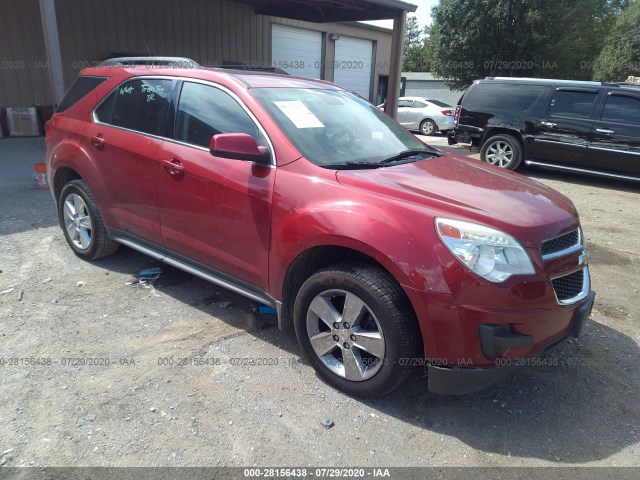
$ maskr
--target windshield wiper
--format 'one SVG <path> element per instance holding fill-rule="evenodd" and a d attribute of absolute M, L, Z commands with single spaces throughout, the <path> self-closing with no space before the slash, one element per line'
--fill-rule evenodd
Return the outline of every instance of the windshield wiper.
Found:
<path fill-rule="evenodd" d="M 322 165 L 326 168 L 341 170 L 352 169 L 373 169 L 380 168 L 382 164 L 376 163 L 356 161 L 348 161 L 342 163 Z"/>
<path fill-rule="evenodd" d="M 382 160 L 377 163 L 380 164 L 387 164 L 406 159 L 420 155 L 424 155 L 432 157 L 440 157 L 442 154 L 434 150 L 407 150 L 388 158 Z"/>

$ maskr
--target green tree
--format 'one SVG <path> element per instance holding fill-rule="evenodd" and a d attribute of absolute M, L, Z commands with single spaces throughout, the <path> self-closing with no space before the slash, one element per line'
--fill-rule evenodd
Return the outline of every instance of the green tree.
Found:
<path fill-rule="evenodd" d="M 636 0 L 630 3 L 619 15 L 605 41 L 605 45 L 595 64 L 593 79 L 601 81 L 624 81 L 629 75 L 640 76 L 640 1 Z"/>
<path fill-rule="evenodd" d="M 517 76 L 557 78 L 591 79 L 593 61 L 603 46 L 603 31 L 610 26 L 613 18 L 625 0 L 558 0 L 554 2 L 546 0 L 442 0 L 432 11 L 433 21 L 430 38 L 433 54 L 433 71 L 452 88 L 465 88 L 475 79 L 487 76 Z"/>
<path fill-rule="evenodd" d="M 421 30 L 415 16 L 410 16 L 407 20 L 405 31 L 403 63 L 403 71 L 415 72 L 430 71 L 431 65 L 431 61 L 430 46 L 428 40 L 428 26 Z"/>

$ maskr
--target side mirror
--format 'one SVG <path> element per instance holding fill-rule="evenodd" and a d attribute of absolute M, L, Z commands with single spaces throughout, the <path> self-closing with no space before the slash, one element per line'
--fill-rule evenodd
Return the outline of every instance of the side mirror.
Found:
<path fill-rule="evenodd" d="M 210 153 L 214 156 L 226 158 L 256 162 L 261 164 L 268 165 L 270 161 L 270 157 L 269 150 L 265 147 L 259 147 L 255 139 L 248 134 L 240 133 L 227 133 L 223 134 L 218 134 L 213 136 L 210 141 Z"/>

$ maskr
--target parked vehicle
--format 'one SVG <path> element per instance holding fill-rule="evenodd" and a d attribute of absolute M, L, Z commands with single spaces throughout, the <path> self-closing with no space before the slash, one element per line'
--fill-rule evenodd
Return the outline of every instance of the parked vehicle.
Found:
<path fill-rule="evenodd" d="M 436 149 L 424 144 L 368 102 L 331 83 L 265 73 L 227 71 L 215 69 L 117 65 L 111 63 L 82 70 L 47 127 L 47 168 L 62 230 L 71 249 L 80 259 L 95 260 L 113 254 L 122 244 L 276 309 L 281 330 L 294 328 L 302 351 L 322 379 L 349 394 L 370 397 L 386 395 L 422 369 L 428 373 L 428 388 L 437 393 L 468 393 L 484 387 L 572 335 L 577 336 L 593 305 L 584 239 L 577 212 L 569 199 L 547 187 L 519 175 Z"/>
<path fill-rule="evenodd" d="M 569 172 L 583 173 L 630 180 L 640 180 L 640 85 L 633 83 L 612 84 L 595 82 L 496 77 L 476 81 L 467 89 L 456 108 L 455 129 L 449 137 L 449 144 L 460 142 L 471 143 L 480 149 L 481 160 L 510 170 L 516 170 L 522 163 Z"/>
<path fill-rule="evenodd" d="M 434 135 L 439 132 L 445 134 L 454 128 L 454 115 L 455 107 L 436 100 L 419 97 L 400 97 L 398 103 L 397 121 L 404 127 L 409 130 L 415 130 L 426 136 Z M 384 103 L 377 108 L 384 109 Z"/>

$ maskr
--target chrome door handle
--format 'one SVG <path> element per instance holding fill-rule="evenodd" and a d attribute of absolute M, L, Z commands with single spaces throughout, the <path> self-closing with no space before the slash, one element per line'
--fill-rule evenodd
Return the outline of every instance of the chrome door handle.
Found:
<path fill-rule="evenodd" d="M 609 135 L 614 133 L 614 131 L 609 129 L 604 129 L 596 128 L 596 132 Z"/>
<path fill-rule="evenodd" d="M 542 121 L 541 124 L 545 126 L 550 127 L 552 128 L 557 126 L 557 124 L 552 122 L 548 122 Z"/>

